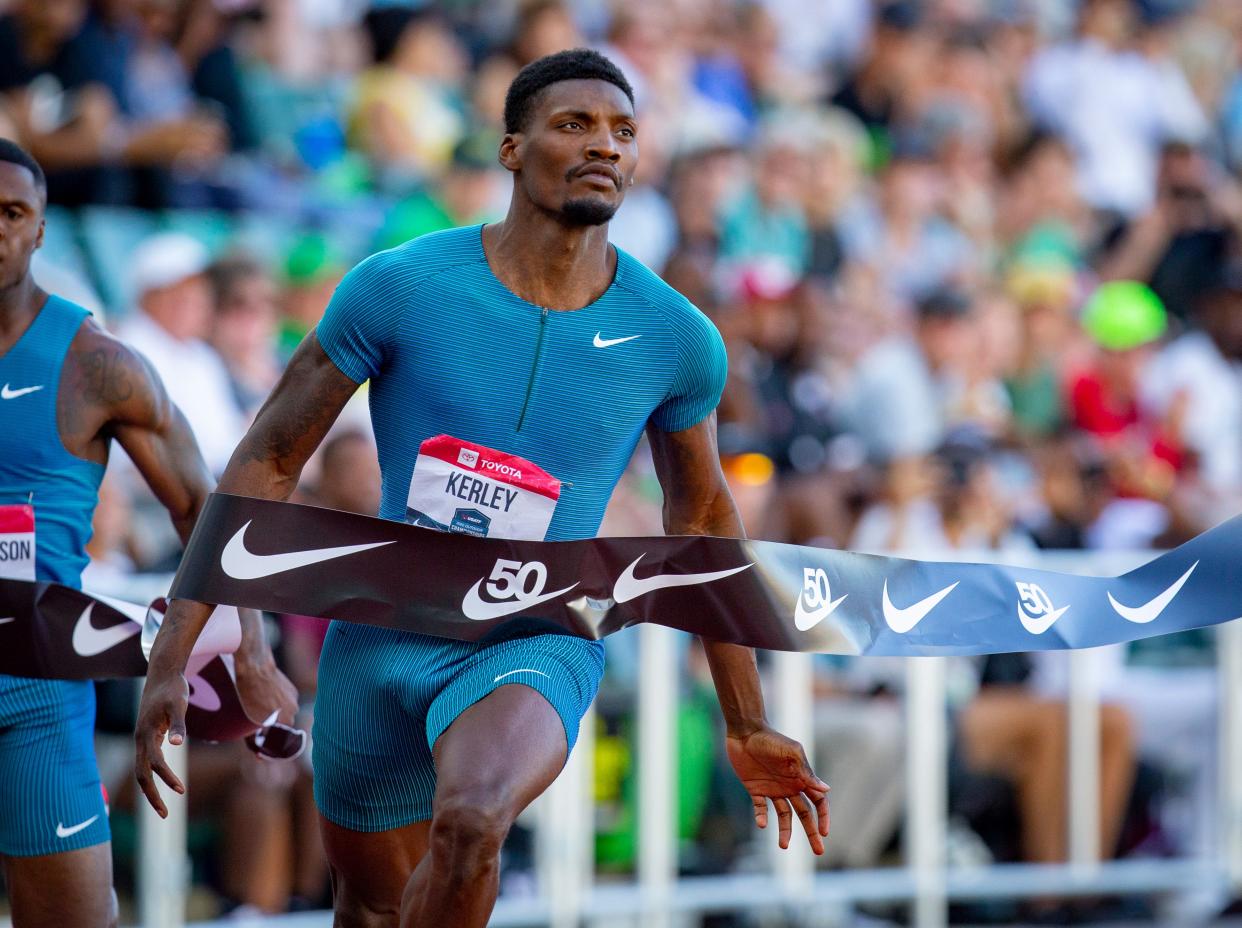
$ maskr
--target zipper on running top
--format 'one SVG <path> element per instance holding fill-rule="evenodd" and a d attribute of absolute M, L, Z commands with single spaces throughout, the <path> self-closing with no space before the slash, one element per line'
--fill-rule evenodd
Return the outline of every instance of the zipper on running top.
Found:
<path fill-rule="evenodd" d="M 541 313 L 535 353 L 523 403 L 517 424 L 516 431 L 520 432 L 522 428 L 535 383 L 542 352 L 545 331 L 549 309 L 543 308 Z"/>

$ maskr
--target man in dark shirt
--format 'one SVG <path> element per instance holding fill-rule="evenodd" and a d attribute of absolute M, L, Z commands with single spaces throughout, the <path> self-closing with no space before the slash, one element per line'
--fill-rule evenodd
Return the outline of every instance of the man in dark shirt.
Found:
<path fill-rule="evenodd" d="M 223 153 L 227 135 L 218 120 L 197 118 L 136 126 L 126 125 L 126 69 L 129 56 L 129 36 L 109 30 L 90 16 L 86 0 L 19 0 L 10 13 L 0 18 L 0 89 L 21 140 L 46 169 L 50 201 L 67 205 L 128 201 L 128 168 L 166 165 L 179 158 L 209 159 Z"/>

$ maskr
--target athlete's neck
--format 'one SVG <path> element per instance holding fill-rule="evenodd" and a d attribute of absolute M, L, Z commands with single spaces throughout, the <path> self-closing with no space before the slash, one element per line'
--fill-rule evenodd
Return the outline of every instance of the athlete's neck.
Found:
<path fill-rule="evenodd" d="M 598 299 L 611 285 L 615 272 L 617 256 L 607 241 L 607 225 L 571 227 L 543 217 L 526 219 L 511 212 L 504 221 L 483 228 L 483 247 L 491 270 L 509 290 L 526 301 L 554 310 L 575 310 L 586 306 Z"/>
<path fill-rule="evenodd" d="M 0 287 L 0 350 L 11 346 L 25 330 L 46 301 L 48 296 L 34 281 L 30 274 L 26 274 L 17 282 L 7 287 Z"/>

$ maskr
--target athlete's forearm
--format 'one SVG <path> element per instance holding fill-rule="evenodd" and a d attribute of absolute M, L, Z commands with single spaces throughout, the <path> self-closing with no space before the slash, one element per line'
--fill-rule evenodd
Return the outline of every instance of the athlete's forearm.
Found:
<path fill-rule="evenodd" d="M 188 600 L 171 600 L 162 624 L 153 644 L 149 660 L 148 678 L 159 678 L 170 674 L 174 675 L 184 672 L 190 654 L 213 610 L 213 606 Z"/>
<path fill-rule="evenodd" d="M 743 738 L 767 724 L 762 690 L 753 649 L 739 645 L 702 639 L 728 735 Z"/>
<path fill-rule="evenodd" d="M 729 735 L 744 737 L 766 724 L 763 695 L 753 649 L 739 645 L 702 639 L 717 694 Z M 667 534 L 698 534 L 744 538 L 745 532 L 740 516 L 726 486 L 722 485 L 711 501 L 692 512 L 679 512 L 677 507 L 666 505 L 664 522 Z"/>
<path fill-rule="evenodd" d="M 220 492 L 281 501 L 288 499 L 295 489 L 303 467 L 357 387 L 333 365 L 312 335 L 303 342 L 232 456 L 216 489 Z M 151 655 L 151 671 L 183 670 L 192 649 L 212 611 L 211 605 L 179 600 L 171 604 Z M 239 658 L 253 657 L 262 663 L 269 657 L 263 637 L 261 620 L 257 613 L 246 610 L 242 614 L 243 640 Z"/>
<path fill-rule="evenodd" d="M 255 444 L 249 433 L 235 452 L 218 486 L 218 491 L 266 499 L 283 500 L 288 498 L 296 485 L 300 467 L 292 474 L 283 473 L 278 462 L 253 454 Z M 152 650 L 150 665 L 152 672 L 183 672 L 193 647 L 215 607 L 188 600 L 174 600 L 170 605 Z M 237 659 L 263 662 L 270 654 L 266 642 L 260 615 L 254 610 L 242 609 L 238 611 L 241 620 L 242 642 L 237 654 Z"/>

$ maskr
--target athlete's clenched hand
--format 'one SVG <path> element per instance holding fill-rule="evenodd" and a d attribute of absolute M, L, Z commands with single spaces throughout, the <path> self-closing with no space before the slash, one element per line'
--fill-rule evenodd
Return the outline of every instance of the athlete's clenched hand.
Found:
<path fill-rule="evenodd" d="M 779 827 L 779 844 L 782 849 L 788 848 L 792 832 L 792 816 L 796 811 L 815 854 L 820 855 L 824 852 L 823 840 L 829 833 L 828 785 L 813 773 L 801 745 L 765 725 L 746 735 L 730 735 L 726 740 L 727 753 L 736 773 L 752 798 L 755 820 L 759 828 L 766 828 L 768 813 L 767 803 L 770 799 L 777 812 Z"/>
<path fill-rule="evenodd" d="M 167 808 L 160 795 L 153 776 L 153 772 L 178 794 L 184 794 L 185 787 L 167 765 L 161 748 L 167 734 L 170 744 L 179 745 L 184 743 L 186 735 L 185 717 L 189 696 L 188 683 L 183 673 L 175 672 L 160 673 L 152 666 L 146 680 L 140 703 L 135 731 L 136 752 L 135 759 L 135 773 L 138 784 L 150 804 L 162 818 L 167 818 Z"/>
<path fill-rule="evenodd" d="M 296 687 L 276 665 L 269 649 L 264 647 L 260 654 L 243 658 L 240 651 L 235 659 L 236 682 L 239 696 L 246 715 L 257 725 L 267 719 L 272 711 L 278 711 L 278 721 L 292 724 L 298 712 L 298 693 Z"/>

